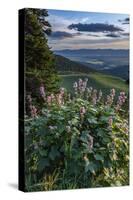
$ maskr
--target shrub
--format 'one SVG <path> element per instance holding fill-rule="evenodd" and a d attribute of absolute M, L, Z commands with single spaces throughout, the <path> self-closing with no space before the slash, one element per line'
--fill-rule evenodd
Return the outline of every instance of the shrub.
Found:
<path fill-rule="evenodd" d="M 86 88 L 87 79 L 84 81 L 80 79 L 78 83 L 74 83 L 75 94 L 72 99 L 65 89 L 61 88 L 58 94 L 46 95 L 44 99 L 44 106 L 39 114 L 35 113 L 31 118 L 27 117 L 25 119 L 25 153 L 26 187 L 28 191 L 37 190 L 69 189 L 80 188 L 127 185 L 129 180 L 128 177 L 129 151 L 128 120 L 123 116 L 126 111 L 122 110 L 122 105 L 127 101 L 125 93 L 121 92 L 115 106 L 114 101 L 115 91 L 113 88 L 104 103 L 101 90 L 97 95 L 97 91 L 90 88 Z"/>

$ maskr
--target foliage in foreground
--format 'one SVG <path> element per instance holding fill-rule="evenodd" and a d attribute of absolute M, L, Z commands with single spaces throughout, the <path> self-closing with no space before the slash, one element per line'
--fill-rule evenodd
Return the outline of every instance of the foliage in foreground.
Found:
<path fill-rule="evenodd" d="M 79 81 L 74 83 L 75 94 L 71 97 L 64 88 L 60 89 L 59 93 L 48 95 L 46 94 L 43 86 L 40 87 L 40 95 L 44 101 L 42 111 L 38 111 L 32 102 L 31 96 L 27 97 L 31 113 L 31 117 L 25 116 L 25 151 L 26 191 L 51 190 L 95 187 L 128 185 L 129 181 L 128 167 L 129 161 L 129 149 L 128 120 L 125 116 L 126 111 L 122 110 L 123 104 L 127 101 L 125 93 L 121 92 L 117 102 L 114 102 L 115 92 L 113 88 L 105 101 L 100 90 L 99 93 L 91 88 L 87 88 L 87 79 L 84 81 L 80 79 Z"/>

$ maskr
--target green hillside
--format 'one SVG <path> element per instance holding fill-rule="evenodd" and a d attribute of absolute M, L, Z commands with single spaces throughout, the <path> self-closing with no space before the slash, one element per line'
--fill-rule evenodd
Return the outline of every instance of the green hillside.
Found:
<path fill-rule="evenodd" d="M 87 73 L 93 72 L 97 71 L 83 64 L 73 61 L 69 60 L 69 59 L 59 55 L 55 55 L 55 66 L 58 72 L 59 71 L 61 73 L 72 72 L 70 73 L 74 72 Z"/>
<path fill-rule="evenodd" d="M 73 93 L 73 86 L 72 88 L 73 83 L 79 79 L 80 78 L 85 79 L 83 78 L 88 78 L 88 87 L 92 87 L 98 90 L 102 89 L 104 95 L 105 95 L 109 94 L 110 90 L 110 89 L 115 88 L 116 90 L 117 95 L 118 95 L 120 91 L 126 91 L 124 92 L 128 93 L 128 86 L 125 81 L 124 79 L 98 72 L 89 67 L 77 62 L 69 60 L 69 59 L 62 56 L 56 55 L 55 54 L 55 58 L 56 68 L 58 71 L 60 75 L 62 81 L 61 82 L 61 87 L 66 87 L 69 92 Z"/>
<path fill-rule="evenodd" d="M 76 74 L 72 74 L 60 75 L 62 79 L 61 86 L 64 87 L 65 87 L 69 90 L 67 91 L 73 92 L 72 84 L 80 78 L 82 78 L 83 79 L 87 77 L 88 79 L 88 87 L 92 87 L 98 90 L 102 89 L 104 95 L 105 95 L 109 94 L 110 90 L 110 89 L 115 88 L 117 94 L 121 91 L 126 91 L 124 92 L 128 93 L 128 86 L 123 79 L 118 78 L 108 75 L 97 73 L 84 74 L 78 73 L 74 73 Z"/>

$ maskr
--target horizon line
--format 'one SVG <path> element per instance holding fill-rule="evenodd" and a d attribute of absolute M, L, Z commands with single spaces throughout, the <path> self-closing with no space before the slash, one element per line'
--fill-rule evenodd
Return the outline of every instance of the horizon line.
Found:
<path fill-rule="evenodd" d="M 83 48 L 79 49 L 58 49 L 52 50 L 51 48 L 51 51 L 58 51 L 71 50 L 131 50 L 129 48 L 125 49 L 127 48 L 117 48 L 119 49 L 115 48 Z"/>

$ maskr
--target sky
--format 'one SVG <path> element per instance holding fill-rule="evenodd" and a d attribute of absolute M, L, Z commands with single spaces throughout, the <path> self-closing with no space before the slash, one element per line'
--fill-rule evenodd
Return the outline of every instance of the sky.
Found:
<path fill-rule="evenodd" d="M 48 43 L 52 50 L 76 49 L 129 49 L 129 15 L 125 14 L 98 13 L 92 12 L 65 11 L 57 10 L 48 10 L 49 17 L 48 15 L 47 19 L 52 27 L 52 33 L 48 38 Z"/>

